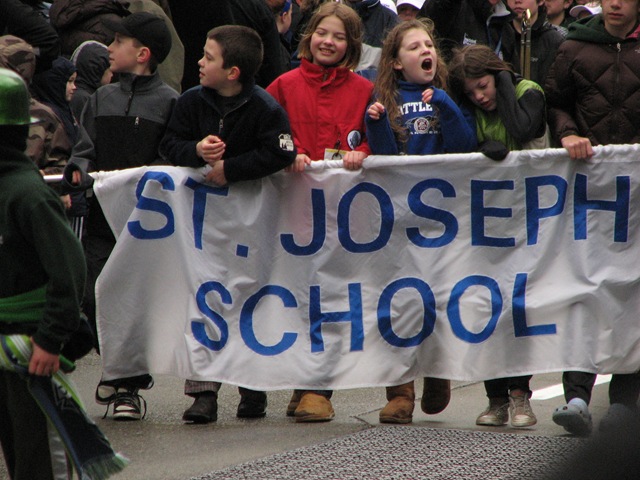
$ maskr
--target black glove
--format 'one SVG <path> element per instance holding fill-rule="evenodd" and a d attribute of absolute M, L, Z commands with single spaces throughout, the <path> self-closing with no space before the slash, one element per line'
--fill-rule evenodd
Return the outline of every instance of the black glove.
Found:
<path fill-rule="evenodd" d="M 62 194 L 81 192 L 88 190 L 93 186 L 94 179 L 84 171 L 76 164 L 70 163 L 65 166 L 63 173 L 63 178 L 61 182 L 61 190 Z M 81 171 L 81 181 L 79 185 L 72 184 L 72 175 L 74 171 Z"/>
<path fill-rule="evenodd" d="M 495 161 L 499 161 L 504 159 L 508 155 L 509 151 L 507 147 L 501 142 L 493 140 L 489 140 L 484 142 L 479 145 L 479 150 L 481 153 Z"/>

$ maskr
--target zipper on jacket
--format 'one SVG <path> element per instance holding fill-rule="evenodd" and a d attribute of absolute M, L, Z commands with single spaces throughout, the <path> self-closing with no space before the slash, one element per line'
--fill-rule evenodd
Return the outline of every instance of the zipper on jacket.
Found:
<path fill-rule="evenodd" d="M 134 94 L 133 89 L 129 94 L 129 95 L 126 108 L 125 111 L 125 116 L 128 116 L 132 102 Z"/>
<path fill-rule="evenodd" d="M 618 104 L 618 96 L 620 76 L 620 61 L 621 45 L 619 41 L 616 45 L 616 54 L 615 69 L 614 86 L 613 93 L 615 98 L 614 99 L 613 106 L 617 108 Z M 611 143 L 617 143 L 617 136 L 616 129 L 614 121 L 610 122 L 609 138 L 611 139 Z"/>
<path fill-rule="evenodd" d="M 128 116 L 131 106 L 135 92 L 135 86 L 137 78 L 133 78 L 131 85 L 131 90 L 128 97 L 127 104 L 125 111 L 125 116 Z"/>
<path fill-rule="evenodd" d="M 224 119 L 231 113 L 240 108 L 248 102 L 248 99 L 245 99 L 244 101 L 231 110 L 227 111 L 223 116 L 222 115 L 219 121 L 219 127 L 218 136 L 220 136 L 221 137 L 223 129 L 224 123 Z"/>

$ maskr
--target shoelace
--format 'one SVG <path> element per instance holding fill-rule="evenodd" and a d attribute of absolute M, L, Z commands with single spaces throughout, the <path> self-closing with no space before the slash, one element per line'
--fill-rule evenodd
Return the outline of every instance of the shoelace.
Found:
<path fill-rule="evenodd" d="M 133 410 L 134 412 L 142 410 L 141 420 L 145 418 L 147 411 L 147 404 L 145 398 L 135 391 L 126 391 L 124 392 L 117 392 L 109 402 L 107 405 L 105 413 L 102 418 L 104 419 L 108 416 L 109 409 L 112 404 L 114 405 L 114 415 L 116 412 L 116 405 L 125 407 L 130 410 Z"/>

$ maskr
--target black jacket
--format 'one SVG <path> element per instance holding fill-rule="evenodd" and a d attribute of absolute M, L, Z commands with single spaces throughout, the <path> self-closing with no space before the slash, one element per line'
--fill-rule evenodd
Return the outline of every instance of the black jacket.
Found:
<path fill-rule="evenodd" d="M 487 28 L 487 21 L 491 15 L 493 9 L 487 0 L 430 0 L 425 3 L 420 11 L 419 15 L 430 18 L 434 22 L 441 52 L 446 61 L 449 61 L 454 48 L 470 44 L 480 44 L 487 45 L 501 54 L 503 59 L 517 67 L 517 48 L 514 31 L 510 24 L 514 16 L 501 1 L 497 3 L 502 9 L 502 15 L 492 17 Z"/>
<path fill-rule="evenodd" d="M 224 173 L 227 180 L 231 182 L 261 178 L 284 168 L 294 161 L 296 154 L 286 113 L 273 97 L 260 87 L 252 84 L 245 87 L 234 103 L 234 107 L 225 114 L 221 114 L 220 106 L 223 99 L 212 89 L 201 87 L 195 87 L 182 94 L 176 105 L 160 148 L 162 154 L 176 166 L 201 167 L 206 164 L 196 153 L 196 144 L 208 135 L 216 135 L 226 143 Z"/>
<path fill-rule="evenodd" d="M 273 15 L 264 0 L 169 0 L 174 25 L 185 47 L 184 72 L 182 83 L 182 92 L 199 84 L 198 60 L 202 57 L 208 31 L 218 26 L 227 25 L 241 25 L 250 27 L 257 31 L 263 41 L 264 49 L 264 58 L 256 78 L 256 83 L 265 88 L 276 78 L 289 69 L 280 54 L 280 39 Z"/>
<path fill-rule="evenodd" d="M 19 37 L 37 49 L 37 71 L 44 71 L 51 67 L 52 62 L 60 55 L 60 41 L 57 33 L 44 17 L 30 6 L 23 3 L 19 0 L 0 0 L 0 35 L 10 34 Z"/>

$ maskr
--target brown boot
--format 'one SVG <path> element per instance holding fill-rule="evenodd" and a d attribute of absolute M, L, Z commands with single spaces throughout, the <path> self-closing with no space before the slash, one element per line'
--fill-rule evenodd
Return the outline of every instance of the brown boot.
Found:
<path fill-rule="evenodd" d="M 386 387 L 386 397 L 388 401 L 387 405 L 380 411 L 379 418 L 381 423 L 405 424 L 412 422 L 412 415 L 414 408 L 415 397 L 414 382 L 412 381 L 401 385 L 390 387 Z"/>
<path fill-rule="evenodd" d="M 300 402 L 302 395 L 305 392 L 302 390 L 294 390 L 291 398 L 286 410 L 286 416 L 292 417 L 295 416 L 295 412 Z"/>
<path fill-rule="evenodd" d="M 303 391 L 299 404 L 294 413 L 295 418 L 297 423 L 312 422 L 318 422 L 329 421 L 334 418 L 334 411 L 330 399 L 322 395 L 309 391 Z"/>
<path fill-rule="evenodd" d="M 435 414 L 439 413 L 445 409 L 449 403 L 451 394 L 450 380 L 441 379 L 429 377 L 424 377 L 424 383 L 423 392 L 421 400 L 421 408 L 424 413 L 431 414 Z"/>

